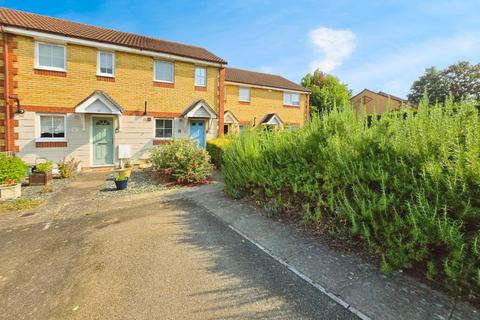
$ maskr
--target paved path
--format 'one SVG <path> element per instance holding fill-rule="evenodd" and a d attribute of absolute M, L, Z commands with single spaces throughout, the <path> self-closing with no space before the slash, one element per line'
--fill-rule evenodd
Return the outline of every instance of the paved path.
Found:
<path fill-rule="evenodd" d="M 24 217 L 13 214 L 3 216 L 0 224 L 0 319 L 356 319 L 354 315 L 311 286 L 236 233 L 193 200 L 176 198 L 184 192 L 167 192 L 160 196 L 146 195 L 115 200 L 95 201 L 92 191 L 104 179 L 100 176 L 84 176 L 45 206 Z M 185 194 L 200 190 L 208 189 L 193 188 L 187 190 Z"/>

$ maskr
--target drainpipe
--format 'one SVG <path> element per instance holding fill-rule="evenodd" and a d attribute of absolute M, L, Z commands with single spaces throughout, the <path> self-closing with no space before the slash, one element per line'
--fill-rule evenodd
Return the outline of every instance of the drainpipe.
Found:
<path fill-rule="evenodd" d="M 5 151 L 14 151 L 12 147 L 11 148 L 12 143 L 11 138 L 13 138 L 13 134 L 11 132 L 11 120 L 10 118 L 11 114 L 9 102 L 9 67 L 8 44 L 8 36 L 5 32 L 3 24 L 2 26 L 1 24 L 0 29 L 3 35 L 3 51 L 4 73 L 4 86 L 5 120 Z"/>

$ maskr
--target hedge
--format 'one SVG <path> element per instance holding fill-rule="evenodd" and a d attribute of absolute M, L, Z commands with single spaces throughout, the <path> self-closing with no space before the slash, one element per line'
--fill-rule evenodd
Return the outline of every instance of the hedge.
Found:
<path fill-rule="evenodd" d="M 220 168 L 223 162 L 222 158 L 225 147 L 227 146 L 231 139 L 223 138 L 218 138 L 207 141 L 206 148 L 207 152 L 209 153 L 211 158 L 211 162 L 218 168 Z"/>
<path fill-rule="evenodd" d="M 233 197 L 252 196 L 263 203 L 274 214 L 288 213 L 320 227 L 324 226 L 333 235 L 347 235 L 381 258 L 381 270 L 388 272 L 396 269 L 411 268 L 422 271 L 427 278 L 441 282 L 458 295 L 478 295 L 480 291 L 480 117 L 474 104 L 449 104 L 430 107 L 422 105 L 415 111 L 411 110 L 401 114 L 393 113 L 377 118 L 355 113 L 350 109 L 336 110 L 312 121 L 310 125 L 295 131 L 247 132 L 234 139 L 225 150 L 222 169 L 226 192 Z"/>

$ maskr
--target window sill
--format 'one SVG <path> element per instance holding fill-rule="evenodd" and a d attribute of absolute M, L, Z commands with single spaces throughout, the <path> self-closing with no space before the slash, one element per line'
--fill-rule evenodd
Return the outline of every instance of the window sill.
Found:
<path fill-rule="evenodd" d="M 110 76 L 106 76 L 98 75 L 96 77 L 98 81 L 113 82 L 115 82 L 115 77 Z"/>
<path fill-rule="evenodd" d="M 244 105 L 250 105 L 250 101 L 245 101 L 239 100 L 239 104 Z"/>
<path fill-rule="evenodd" d="M 174 84 L 175 85 L 173 82 L 166 82 L 154 81 L 153 84 L 154 86 L 159 87 L 170 88 L 174 88 Z"/>
<path fill-rule="evenodd" d="M 299 109 L 300 107 L 300 105 L 292 105 L 284 104 L 283 107 L 288 108 L 292 108 Z"/>
<path fill-rule="evenodd" d="M 170 138 L 155 138 L 153 141 L 153 145 L 161 145 L 171 143 L 172 139 Z"/>
<path fill-rule="evenodd" d="M 35 144 L 36 148 L 66 148 L 67 146 L 67 142 L 66 140 L 62 141 L 52 141 L 40 140 L 36 140 Z"/>
<path fill-rule="evenodd" d="M 34 68 L 34 73 L 38 75 L 56 76 L 61 77 L 66 77 L 66 71 L 51 70 L 45 69 L 40 69 L 36 68 L 35 70 Z"/>
<path fill-rule="evenodd" d="M 205 86 L 195 86 L 195 91 L 207 91 L 207 87 Z"/>

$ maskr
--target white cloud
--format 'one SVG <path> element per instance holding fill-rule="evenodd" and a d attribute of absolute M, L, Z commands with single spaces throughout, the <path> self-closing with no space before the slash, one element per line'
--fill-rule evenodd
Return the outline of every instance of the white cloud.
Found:
<path fill-rule="evenodd" d="M 311 62 L 310 66 L 312 70 L 319 69 L 325 72 L 330 72 L 342 65 L 343 61 L 351 55 L 355 49 L 356 43 L 356 36 L 350 29 L 332 29 L 323 27 L 309 31 L 310 40 L 321 57 Z"/>
<path fill-rule="evenodd" d="M 355 93 L 365 88 L 377 91 L 380 90 L 399 96 L 406 96 L 413 81 L 421 75 L 427 67 L 435 66 L 440 69 L 455 63 L 461 60 L 469 60 L 476 64 L 480 55 L 480 37 L 476 34 L 458 34 L 455 35 L 432 39 L 421 42 L 412 43 L 390 53 L 384 52 L 377 55 L 372 55 L 369 60 L 363 63 L 347 69 L 343 68 L 337 75 L 341 80 L 346 82 Z"/>

